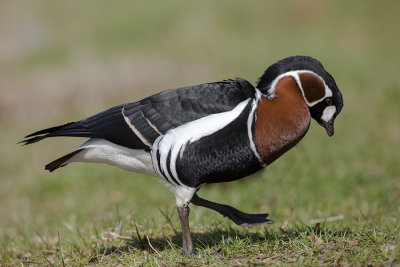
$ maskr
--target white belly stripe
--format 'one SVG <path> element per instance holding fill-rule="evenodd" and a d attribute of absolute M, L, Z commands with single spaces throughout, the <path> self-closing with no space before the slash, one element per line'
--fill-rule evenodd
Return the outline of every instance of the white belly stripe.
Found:
<path fill-rule="evenodd" d="M 213 114 L 185 124 L 169 131 L 163 136 L 158 137 L 152 148 L 151 154 L 155 171 L 159 174 L 160 177 L 163 177 L 162 172 L 164 173 L 166 180 L 172 180 L 169 174 L 170 173 L 180 185 L 183 185 L 178 176 L 176 168 L 176 163 L 178 156 L 182 154 L 186 144 L 197 141 L 203 137 L 210 135 L 225 127 L 226 126 L 240 115 L 250 100 L 249 98 L 236 106 L 233 110 L 216 114 Z M 169 165 L 167 167 L 167 160 L 169 153 L 171 153 Z M 157 153 L 160 153 L 160 161 L 157 160 Z"/>

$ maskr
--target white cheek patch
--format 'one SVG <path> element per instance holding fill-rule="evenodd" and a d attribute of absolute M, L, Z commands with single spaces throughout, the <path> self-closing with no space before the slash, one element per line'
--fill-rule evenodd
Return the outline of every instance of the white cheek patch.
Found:
<path fill-rule="evenodd" d="M 321 119 L 325 121 L 326 122 L 330 121 L 335 113 L 336 111 L 336 107 L 334 106 L 329 106 L 325 108 L 322 115 Z"/>

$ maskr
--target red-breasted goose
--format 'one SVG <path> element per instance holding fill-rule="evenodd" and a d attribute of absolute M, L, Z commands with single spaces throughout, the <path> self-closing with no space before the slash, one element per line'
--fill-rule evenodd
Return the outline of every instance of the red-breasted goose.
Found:
<path fill-rule="evenodd" d="M 163 180 L 169 189 L 174 193 L 183 234 L 183 254 L 190 255 L 195 252 L 190 235 L 188 218 L 189 214 L 189 203 L 213 209 L 242 226 L 252 226 L 273 222 L 267 218 L 268 214 L 247 214 L 229 206 L 216 203 L 200 198 L 196 193 L 203 184 L 233 181 L 247 176 L 260 170 L 271 163 L 299 142 L 308 130 L 312 117 L 325 128 L 329 136 L 333 135 L 333 123 L 343 106 L 342 96 L 333 78 L 316 59 L 306 56 L 293 56 L 281 60 L 270 66 L 260 78 L 256 88 L 246 80 L 240 78 L 168 90 L 156 94 L 139 101 L 114 107 L 85 119 L 42 130 L 29 135 L 21 143 L 30 144 L 49 137 L 65 136 L 88 137 L 87 141 L 74 151 L 46 165 L 46 170 L 52 171 L 73 162 L 86 162 L 105 163 L 117 166 L 125 170 L 149 174 Z"/>

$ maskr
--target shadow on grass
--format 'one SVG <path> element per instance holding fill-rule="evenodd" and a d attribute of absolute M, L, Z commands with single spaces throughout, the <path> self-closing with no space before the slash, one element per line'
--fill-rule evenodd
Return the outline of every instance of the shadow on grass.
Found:
<path fill-rule="evenodd" d="M 196 248 L 205 249 L 210 249 L 217 253 L 222 250 L 225 245 L 229 246 L 233 240 L 245 241 L 248 244 L 260 244 L 266 242 L 273 244 L 279 242 L 287 242 L 295 239 L 313 235 L 318 236 L 322 235 L 332 237 L 343 236 L 351 233 L 350 229 L 346 227 L 340 228 L 328 228 L 323 224 L 317 224 L 313 227 L 306 225 L 295 225 L 286 229 L 270 230 L 267 225 L 263 230 L 256 232 L 251 232 L 246 228 L 239 229 L 237 228 L 217 229 L 203 233 L 199 233 L 193 232 L 191 235 Z M 93 255 L 91 262 L 96 261 L 97 256 L 124 253 L 136 250 L 146 251 L 150 254 L 156 254 L 165 250 L 175 250 L 179 252 L 182 246 L 182 236 L 180 233 L 171 237 L 159 238 L 149 238 L 138 236 L 127 241 L 125 245 L 118 247 L 115 246 L 99 248 L 97 255 Z"/>

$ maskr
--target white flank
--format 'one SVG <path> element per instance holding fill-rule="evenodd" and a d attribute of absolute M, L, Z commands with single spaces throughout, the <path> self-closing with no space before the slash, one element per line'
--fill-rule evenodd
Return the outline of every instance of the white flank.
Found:
<path fill-rule="evenodd" d="M 98 139 L 92 138 L 83 144 L 78 148 L 86 148 L 75 155 L 65 163 L 78 162 L 100 163 L 104 163 L 116 166 L 120 168 L 128 171 L 144 173 L 157 177 L 159 176 L 154 171 L 150 153 L 139 149 L 131 149 L 121 146 L 115 144 L 103 139 Z"/>
<path fill-rule="evenodd" d="M 293 77 L 297 84 L 300 89 L 304 99 L 308 106 L 311 107 L 320 102 L 327 97 L 329 97 L 333 95 L 332 90 L 328 87 L 323 79 L 317 74 L 311 71 L 307 70 L 298 70 L 294 71 L 291 71 L 284 73 L 280 75 L 271 83 L 271 87 L 270 91 L 271 95 L 271 98 L 274 98 L 275 96 L 276 87 L 279 81 L 283 78 L 288 77 Z M 308 102 L 305 96 L 304 91 L 301 84 L 299 76 L 300 73 L 310 73 L 317 76 L 318 77 L 323 81 L 325 89 L 325 96 L 322 98 L 318 100 L 312 102 Z"/>
<path fill-rule="evenodd" d="M 321 119 L 325 121 L 326 122 L 330 121 L 335 113 L 336 111 L 336 107 L 332 105 L 333 106 L 329 106 L 324 109 Z"/>
<path fill-rule="evenodd" d="M 160 170 L 160 168 L 169 179 L 168 167 L 175 179 L 183 186 L 183 185 L 179 179 L 176 169 L 176 161 L 179 154 L 182 155 L 183 152 L 179 153 L 180 151 L 184 149 L 186 144 L 199 140 L 201 138 L 212 134 L 223 128 L 239 116 L 250 100 L 249 98 L 236 106 L 233 110 L 221 113 L 210 115 L 188 123 L 168 131 L 166 135 L 158 137 L 151 152 L 155 170 L 162 177 Z M 171 153 L 170 166 L 167 166 L 167 158 L 170 151 Z M 157 150 L 160 155 L 160 166 L 158 166 L 157 159 Z"/>
<path fill-rule="evenodd" d="M 79 148 L 83 148 L 85 149 L 75 155 L 64 164 L 75 162 L 104 163 L 116 166 L 124 170 L 148 174 L 154 176 L 163 178 L 154 171 L 152 160 L 150 154 L 144 150 L 132 149 L 117 145 L 106 140 L 93 138 L 82 144 Z M 198 189 L 182 185 L 177 185 L 166 182 L 166 185 L 176 197 L 176 203 L 178 207 L 187 206 L 195 193 Z"/>

